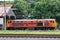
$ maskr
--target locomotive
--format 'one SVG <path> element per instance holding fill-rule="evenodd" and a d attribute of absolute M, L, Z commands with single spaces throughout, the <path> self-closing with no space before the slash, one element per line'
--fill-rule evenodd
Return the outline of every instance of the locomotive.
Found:
<path fill-rule="evenodd" d="M 8 29 L 13 29 L 11 28 L 18 29 L 16 28 L 25 29 L 56 29 L 57 28 L 57 24 L 56 19 L 22 19 L 16 20 L 18 19 L 14 20 L 9 20 L 7 21 L 7 25 L 6 25 Z"/>

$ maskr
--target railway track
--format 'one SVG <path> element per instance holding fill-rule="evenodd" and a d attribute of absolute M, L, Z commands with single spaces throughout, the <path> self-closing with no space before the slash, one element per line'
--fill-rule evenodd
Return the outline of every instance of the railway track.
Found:
<path fill-rule="evenodd" d="M 0 38 L 1 37 L 5 38 L 3 37 L 9 38 L 7 37 L 12 38 L 60 38 L 60 34 L 0 34 Z"/>

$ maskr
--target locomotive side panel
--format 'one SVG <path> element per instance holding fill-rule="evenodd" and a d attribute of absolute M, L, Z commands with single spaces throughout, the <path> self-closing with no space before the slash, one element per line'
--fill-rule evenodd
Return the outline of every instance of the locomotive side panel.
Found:
<path fill-rule="evenodd" d="M 49 20 L 45 19 L 37 20 L 31 20 L 33 19 L 29 20 L 25 19 L 27 20 L 8 20 L 7 23 L 7 28 L 11 28 L 9 27 L 16 28 L 52 28 L 56 29 L 57 25 L 57 23 L 55 19 L 54 20 L 52 19 L 47 19 Z"/>
<path fill-rule="evenodd" d="M 36 27 L 37 21 L 38 20 L 28 20 L 27 23 L 28 21 L 28 25 L 26 26 L 31 27 Z"/>
<path fill-rule="evenodd" d="M 45 28 L 56 29 L 57 27 L 57 23 L 55 19 L 47 19 L 49 20 L 45 19 L 47 20 L 43 19 L 45 20 L 42 19 L 40 20 L 38 20 L 37 25 L 37 27 L 41 28 Z"/>
<path fill-rule="evenodd" d="M 16 20 L 8 20 L 7 23 L 7 27 L 15 28 L 26 27 L 26 22 L 24 21 L 18 20 L 20 21 Z"/>

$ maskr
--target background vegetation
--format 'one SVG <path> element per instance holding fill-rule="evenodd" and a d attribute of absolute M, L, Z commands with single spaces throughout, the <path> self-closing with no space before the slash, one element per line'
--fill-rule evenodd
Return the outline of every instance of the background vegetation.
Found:
<path fill-rule="evenodd" d="M 59 19 L 60 21 L 60 0 L 16 0 L 13 2 L 6 2 L 7 4 L 11 3 L 9 4 L 13 4 L 13 8 L 14 8 L 18 9 L 14 11 L 17 16 L 17 20 L 19 18 L 20 19 L 24 19 L 22 18 L 26 19 L 24 18 L 33 19 L 48 19 L 52 18 L 55 19 L 60 23 Z M 1 1 L 0 3 L 1 5 Z"/>
<path fill-rule="evenodd" d="M 14 7 L 18 9 L 18 10 L 17 14 L 20 14 L 22 18 L 27 18 L 38 19 L 42 19 L 49 18 L 47 19 L 53 18 L 58 19 L 56 20 L 60 22 L 59 20 L 60 18 L 60 0 L 16 0 L 16 2 L 15 0 L 13 4 L 14 6 Z M 20 13 L 18 13 L 18 12 L 19 12 Z M 23 17 L 23 15 L 24 15 L 24 16 Z"/>

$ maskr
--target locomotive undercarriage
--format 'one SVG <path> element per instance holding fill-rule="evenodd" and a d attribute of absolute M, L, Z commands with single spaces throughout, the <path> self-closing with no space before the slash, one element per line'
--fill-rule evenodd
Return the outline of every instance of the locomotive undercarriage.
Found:
<path fill-rule="evenodd" d="M 22 27 L 18 28 L 14 27 L 10 27 L 6 29 L 9 30 L 54 30 L 56 28 L 52 27 L 35 27 L 31 28 L 25 27 L 26 28 Z"/>

